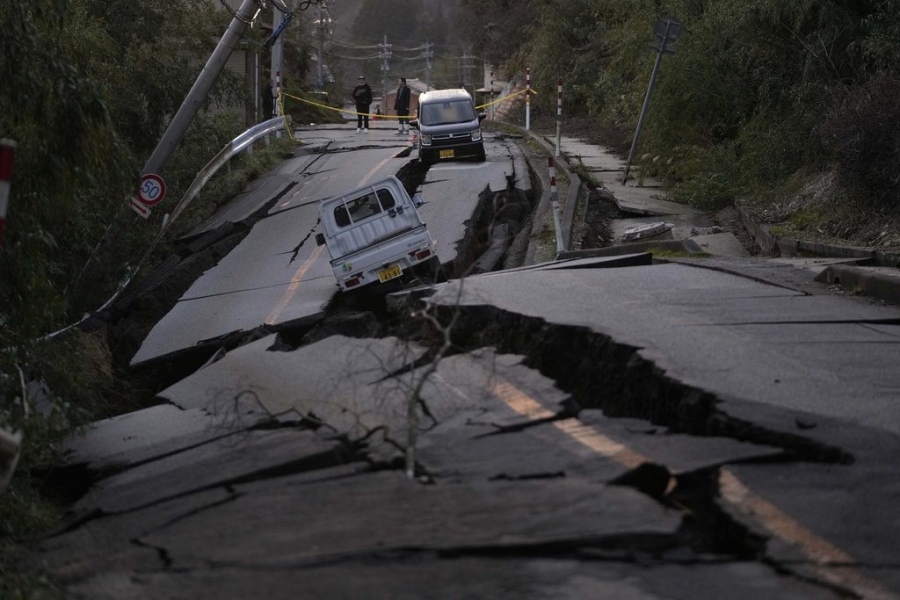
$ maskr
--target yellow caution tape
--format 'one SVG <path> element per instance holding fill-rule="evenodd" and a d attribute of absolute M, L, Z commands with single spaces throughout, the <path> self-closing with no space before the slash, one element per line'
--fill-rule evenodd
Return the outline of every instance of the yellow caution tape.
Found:
<path fill-rule="evenodd" d="M 341 113 L 345 113 L 353 115 L 366 115 L 370 117 L 377 117 L 378 119 L 387 118 L 399 119 L 400 118 L 409 119 L 414 117 L 408 116 L 401 117 L 394 115 L 388 115 L 372 113 L 361 113 L 354 111 L 347 110 L 312 101 L 285 93 L 283 95 L 295 100 L 325 109 Z"/>
<path fill-rule="evenodd" d="M 282 93 L 278 97 L 279 108 L 280 112 L 283 117 L 284 121 L 284 129 L 287 133 L 288 136 L 291 141 L 299 141 L 294 138 L 290 121 L 287 117 L 287 115 L 284 110 L 284 105 L 283 96 L 287 94 Z"/>
<path fill-rule="evenodd" d="M 509 100 L 521 94 L 526 93 L 537 95 L 537 92 L 532 88 L 527 88 L 525 89 L 511 93 L 496 100 L 477 106 L 476 109 L 486 108 L 492 105 Z"/>
<path fill-rule="evenodd" d="M 412 119 L 416 117 L 410 115 L 404 116 L 369 113 L 360 113 L 355 111 L 338 108 L 322 103 L 309 100 L 283 92 L 280 93 L 279 100 L 282 114 L 284 114 L 283 98 L 285 97 L 314 106 L 324 109 L 356 116 L 362 115 L 382 119 Z M 476 109 L 486 108 L 494 104 L 510 100 L 521 94 L 528 93 L 537 96 L 537 92 L 532 88 L 525 89 L 511 93 L 503 97 L 488 103 L 476 106 Z M 286 123 L 286 130 L 290 130 Z"/>

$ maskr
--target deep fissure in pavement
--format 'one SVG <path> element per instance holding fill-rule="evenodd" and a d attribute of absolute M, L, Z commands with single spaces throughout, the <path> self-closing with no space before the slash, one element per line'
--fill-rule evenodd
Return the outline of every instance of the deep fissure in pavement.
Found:
<path fill-rule="evenodd" d="M 559 388 L 571 394 L 573 406 L 562 407 L 573 415 L 586 408 L 601 409 L 606 416 L 640 418 L 668 428 L 673 432 L 701 436 L 717 436 L 781 448 L 792 458 L 805 461 L 848 464 L 853 457 L 842 449 L 787 432 L 770 430 L 730 416 L 717 409 L 717 396 L 675 381 L 652 362 L 641 357 L 637 348 L 617 342 L 608 336 L 594 332 L 587 328 L 549 324 L 541 319 L 511 313 L 489 306 L 443 306 L 432 308 L 439 320 L 445 324 L 457 313 L 457 322 L 452 334 L 455 352 L 466 352 L 485 347 L 493 347 L 502 353 L 524 355 L 526 365 L 555 381 Z M 419 336 L 418 340 L 427 340 L 427 336 Z M 403 334 L 402 329 L 391 334 Z"/>

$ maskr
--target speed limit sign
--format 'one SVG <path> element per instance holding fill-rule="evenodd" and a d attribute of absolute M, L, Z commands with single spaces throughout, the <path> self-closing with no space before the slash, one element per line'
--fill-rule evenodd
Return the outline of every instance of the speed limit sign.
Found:
<path fill-rule="evenodd" d="M 150 173 L 142 176 L 138 191 L 138 198 L 140 202 L 147 206 L 153 206 L 161 202 L 164 198 L 166 194 L 166 184 L 160 175 Z"/>

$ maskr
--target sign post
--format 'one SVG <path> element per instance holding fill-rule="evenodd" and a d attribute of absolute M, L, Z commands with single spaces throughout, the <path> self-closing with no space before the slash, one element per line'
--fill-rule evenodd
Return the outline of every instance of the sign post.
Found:
<path fill-rule="evenodd" d="M 674 53 L 674 49 L 671 47 L 680 35 L 682 30 L 682 23 L 673 18 L 664 18 L 655 23 L 654 34 L 657 38 L 657 43 L 650 46 L 656 49 L 657 55 L 633 140 L 627 160 L 623 180 L 623 186 L 627 181 L 630 167 L 637 144 L 642 125 L 649 106 L 651 96 L 663 54 L 668 53 Z"/>

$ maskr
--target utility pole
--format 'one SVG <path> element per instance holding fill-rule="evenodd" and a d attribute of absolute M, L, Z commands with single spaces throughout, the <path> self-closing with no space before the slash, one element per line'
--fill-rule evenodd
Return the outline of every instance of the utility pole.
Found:
<path fill-rule="evenodd" d="M 469 53 L 468 49 L 464 51 L 461 60 L 461 64 L 462 74 L 461 81 L 465 90 L 465 86 L 470 80 L 470 73 L 472 66 L 472 61 L 474 57 Z M 473 90 L 473 98 L 474 96 L 474 88 Z"/>
<path fill-rule="evenodd" d="M 161 171 L 184 136 L 187 129 L 225 65 L 229 57 L 245 32 L 255 13 L 256 0 L 243 0 L 224 34 L 180 107 L 170 122 L 166 130 L 141 172 L 144 176 L 151 175 L 158 178 Z M 136 212 L 146 219 L 151 214 L 148 206 L 139 200 L 139 196 L 136 192 L 130 199 L 130 203 Z"/>
<path fill-rule="evenodd" d="M 424 57 L 426 61 L 426 90 L 430 88 L 431 84 L 431 70 L 432 66 L 431 59 L 433 55 L 431 48 L 434 44 L 431 43 L 426 40 L 425 46 Z"/>
<path fill-rule="evenodd" d="M 324 23 L 325 13 L 324 7 L 321 3 L 319 6 L 318 33 L 318 47 L 317 68 L 316 87 L 317 91 L 321 91 L 323 86 L 323 61 L 324 49 L 325 27 Z"/>
<path fill-rule="evenodd" d="M 190 123 L 202 104 L 247 27 L 255 11 L 256 0 L 243 0 L 239 9 L 179 109 L 176 113 L 159 143 L 143 168 L 142 173 L 156 173 L 161 170 L 182 138 Z"/>
<path fill-rule="evenodd" d="M 392 54 L 391 51 L 392 45 L 387 43 L 387 36 L 384 34 L 384 43 L 380 45 L 381 50 L 379 55 L 382 60 L 381 68 L 382 74 L 382 103 L 384 103 L 387 93 L 387 77 L 390 69 L 389 60 Z M 383 111 L 386 113 L 386 107 L 382 107 Z"/>
<path fill-rule="evenodd" d="M 319 92 L 323 90 L 325 81 L 333 82 L 333 78 L 325 62 L 325 42 L 332 37 L 334 20 L 328 9 L 328 2 L 325 0 L 321 0 L 318 6 L 319 10 L 319 14 L 317 27 L 318 49 L 316 88 Z"/>
<path fill-rule="evenodd" d="M 271 74 L 274 79 L 275 111 L 276 116 L 282 116 L 281 104 L 283 61 L 283 50 L 284 36 L 279 36 L 272 46 L 271 51 Z M 272 19 L 273 29 L 273 33 L 276 29 L 276 23 L 280 23 L 283 19 L 285 14 L 273 5 L 273 15 Z M 275 134 L 278 138 L 282 137 L 282 133 L 280 130 Z"/>

